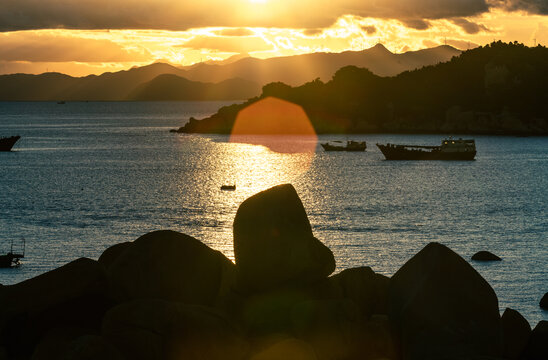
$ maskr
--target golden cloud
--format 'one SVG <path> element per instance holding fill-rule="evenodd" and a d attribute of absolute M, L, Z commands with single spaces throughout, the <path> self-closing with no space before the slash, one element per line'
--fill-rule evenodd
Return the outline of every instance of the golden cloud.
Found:
<path fill-rule="evenodd" d="M 0 61 L 56 62 L 140 62 L 150 60 L 150 55 L 145 48 L 125 48 L 119 44 L 106 39 L 83 38 L 67 34 L 61 34 L 57 32 L 38 32 L 28 31 L 26 32 L 17 32 L 0 34 Z"/>

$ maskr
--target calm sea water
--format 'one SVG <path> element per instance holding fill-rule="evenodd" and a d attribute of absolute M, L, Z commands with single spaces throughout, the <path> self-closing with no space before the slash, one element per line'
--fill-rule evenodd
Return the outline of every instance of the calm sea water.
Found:
<path fill-rule="evenodd" d="M 228 136 L 181 135 L 169 133 L 168 129 L 180 126 L 191 116 L 199 118 L 215 112 L 224 102 L 153 102 L 146 103 L 0 103 L 0 136 L 20 134 L 22 138 L 11 153 L 0 153 L 0 252 L 7 253 L 12 239 L 26 238 L 26 250 L 23 265 L 13 269 L 0 269 L 0 283 L 12 284 L 35 276 L 83 256 L 96 259 L 110 245 L 135 239 L 142 234 L 159 229 L 174 229 L 194 236 L 233 259 L 232 224 L 238 205 L 247 197 L 277 184 L 288 182 L 293 183 L 304 203 L 315 234 L 334 251 L 338 271 L 355 266 L 371 266 L 376 272 L 391 275 L 428 242 L 437 241 L 447 245 L 468 260 L 475 251 L 487 249 L 503 258 L 502 263 L 471 263 L 489 282 L 497 292 L 501 309 L 512 307 L 524 314 L 533 326 L 542 319 L 548 320 L 548 312 L 539 309 L 538 302 L 548 288 L 548 138 L 475 137 L 478 150 L 477 160 L 470 162 L 386 162 L 373 144 L 380 142 L 439 144 L 441 136 L 366 135 L 350 137 L 368 142 L 366 153 L 326 153 L 311 139 L 315 154 L 290 154 L 273 152 L 261 146 L 228 142 Z M 220 191 L 220 185 L 237 183 L 235 192 Z M 319 142 L 347 138 L 339 136 L 319 136 Z"/>

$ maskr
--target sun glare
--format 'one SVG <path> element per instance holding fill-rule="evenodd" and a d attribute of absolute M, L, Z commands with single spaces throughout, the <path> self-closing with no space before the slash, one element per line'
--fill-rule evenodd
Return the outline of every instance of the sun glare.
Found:
<path fill-rule="evenodd" d="M 266 0 L 250 0 L 248 1 L 254 4 L 264 4 L 268 1 Z"/>

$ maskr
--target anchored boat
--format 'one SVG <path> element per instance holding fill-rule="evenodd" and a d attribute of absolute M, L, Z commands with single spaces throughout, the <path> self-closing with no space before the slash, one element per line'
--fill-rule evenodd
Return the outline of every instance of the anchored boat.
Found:
<path fill-rule="evenodd" d="M 6 255 L 0 255 L 0 268 L 8 268 L 15 267 L 20 265 L 20 258 L 24 258 L 25 248 L 25 239 L 22 237 L 20 247 L 20 252 L 14 251 L 14 243 L 12 239 L 10 250 Z"/>
<path fill-rule="evenodd" d="M 414 145 L 386 144 L 376 144 L 387 160 L 474 160 L 476 153 L 475 141 L 472 139 L 456 139 L 448 138 L 441 141 L 441 146 Z"/>
<path fill-rule="evenodd" d="M 0 151 L 11 151 L 11 150 L 14 145 L 20 138 L 20 136 L 13 136 L 9 137 L 0 137 Z"/>
<path fill-rule="evenodd" d="M 325 143 L 321 143 L 321 145 L 324 149 L 326 151 L 365 151 L 366 147 L 366 143 L 365 141 L 361 142 L 356 141 L 348 140 L 344 146 L 341 141 L 336 141 Z"/>

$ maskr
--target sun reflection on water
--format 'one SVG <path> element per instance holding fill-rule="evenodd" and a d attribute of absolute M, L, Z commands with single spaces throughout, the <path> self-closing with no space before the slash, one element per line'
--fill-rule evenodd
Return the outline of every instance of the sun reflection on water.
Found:
<path fill-rule="evenodd" d="M 181 151 L 192 151 L 193 147 L 199 157 L 193 167 L 187 168 L 192 164 L 183 164 L 185 181 L 180 183 L 181 207 L 180 230 L 198 238 L 211 247 L 222 252 L 233 261 L 233 249 L 232 224 L 238 207 L 244 200 L 257 193 L 280 184 L 297 182 L 306 175 L 315 156 L 315 152 L 276 152 L 263 145 L 256 145 L 249 143 L 278 142 L 287 142 L 289 138 L 294 144 L 306 144 L 311 147 L 316 145 L 316 138 L 299 136 L 267 138 L 263 135 L 252 138 L 247 138 L 245 142 L 231 142 L 224 136 L 190 136 L 181 138 Z M 235 191 L 221 191 L 221 185 L 236 185 Z M 188 220 L 189 212 L 192 213 L 192 221 Z M 208 148 L 205 151 L 196 148 Z"/>

